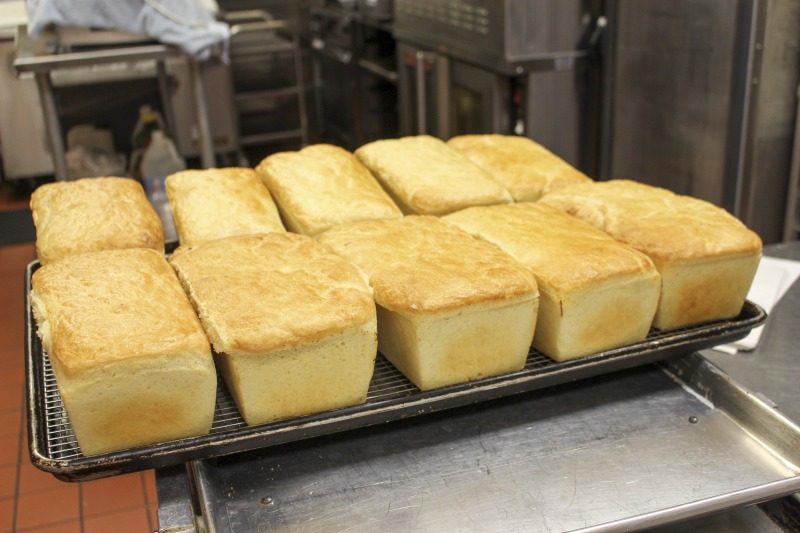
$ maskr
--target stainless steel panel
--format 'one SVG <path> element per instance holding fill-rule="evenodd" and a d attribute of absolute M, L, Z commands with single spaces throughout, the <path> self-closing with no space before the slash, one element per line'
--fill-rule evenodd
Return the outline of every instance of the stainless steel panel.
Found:
<path fill-rule="evenodd" d="M 210 531 L 506 531 L 612 531 L 649 527 L 790 493 L 800 486 L 796 454 L 787 457 L 765 444 L 753 419 L 737 419 L 690 388 L 656 367 L 641 367 L 631 371 L 379 427 L 197 464 L 193 472 L 202 487 L 200 505 Z M 675 361 L 674 367 L 703 390 L 714 389 L 726 405 L 752 406 L 758 404 L 753 395 L 736 387 L 719 389 L 712 378 L 720 372 L 696 354 Z M 796 442 L 800 429 L 786 420 L 770 435 Z"/>
<path fill-rule="evenodd" d="M 613 104 L 613 139 L 610 178 L 627 178 L 666 187 L 680 193 L 692 195 L 722 205 L 724 196 L 730 115 L 733 98 L 731 82 L 735 66 L 737 10 L 729 0 L 679 0 L 667 3 L 657 0 L 617 1 L 618 15 L 614 25 L 616 41 Z"/>
<path fill-rule="evenodd" d="M 613 2 L 614 46 L 606 63 L 613 66 L 607 77 L 610 81 L 608 161 L 600 178 L 629 178 L 705 199 L 731 211 L 769 243 L 781 241 L 790 169 L 796 91 L 800 77 L 800 49 L 796 46 L 800 1 L 739 0 L 732 2 L 725 0 L 620 0 Z"/>
<path fill-rule="evenodd" d="M 593 28 L 594 20 L 599 11 L 599 2 L 571 0 L 506 0 L 502 2 L 486 0 L 397 0 L 395 9 L 394 32 L 397 39 L 435 50 L 443 54 L 480 65 L 493 71 L 513 74 L 517 67 L 526 68 L 539 60 L 551 60 L 555 57 L 575 57 L 584 55 L 585 42 Z"/>

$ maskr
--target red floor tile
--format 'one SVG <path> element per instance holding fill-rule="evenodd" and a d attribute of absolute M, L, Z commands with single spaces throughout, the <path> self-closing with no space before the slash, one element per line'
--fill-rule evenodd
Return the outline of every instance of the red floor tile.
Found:
<path fill-rule="evenodd" d="M 14 498 L 0 498 L 0 533 L 11 533 L 13 524 Z"/>
<path fill-rule="evenodd" d="M 6 380 L 0 380 L 0 411 L 13 410 L 19 410 L 24 403 L 23 388 L 23 382 L 11 379 Z"/>
<path fill-rule="evenodd" d="M 159 525 L 157 513 L 158 509 L 157 505 L 153 504 L 154 505 L 148 505 L 147 509 L 149 516 L 149 531 L 156 531 L 159 529 Z"/>
<path fill-rule="evenodd" d="M 21 494 L 17 501 L 17 509 L 16 526 L 18 530 L 43 526 L 55 526 L 59 524 L 74 521 L 80 519 L 79 506 L 79 485 L 63 483 L 61 487 L 57 489 L 37 492 L 29 494 Z"/>
<path fill-rule="evenodd" d="M 21 459 L 19 467 L 19 494 L 22 495 L 34 494 L 45 491 L 58 490 L 72 484 L 59 480 L 49 473 L 38 469 L 31 463 L 28 457 L 27 451 L 25 451 Z"/>
<path fill-rule="evenodd" d="M 136 473 L 82 483 L 82 511 L 84 517 L 88 517 L 137 508 L 145 508 L 145 492 L 140 474 Z"/>
<path fill-rule="evenodd" d="M 5 498 L 14 498 L 16 489 L 17 477 L 17 469 L 15 465 L 6 466 L 0 467 L 0 499 Z"/>
<path fill-rule="evenodd" d="M 141 533 L 149 531 L 149 527 L 148 514 L 144 508 L 140 508 L 121 512 L 102 515 L 91 517 L 85 517 L 83 523 L 83 533 L 106 533 L 110 532 L 119 533 Z"/>
<path fill-rule="evenodd" d="M 9 436 L 0 438 L 0 467 L 11 466 L 16 467 L 19 455 L 19 436 Z"/>
<path fill-rule="evenodd" d="M 145 489 L 146 501 L 149 504 L 157 504 L 157 489 L 155 475 L 155 470 L 149 470 L 142 473 L 145 485 Z"/>
<path fill-rule="evenodd" d="M 81 533 L 82 531 L 80 520 L 69 520 L 71 521 L 61 522 L 48 526 L 40 526 L 32 528 L 22 529 L 17 529 L 15 533 Z"/>
<path fill-rule="evenodd" d="M 0 410 L 0 437 L 18 436 L 21 428 L 21 414 L 20 409 L 17 408 L 11 409 Z"/>

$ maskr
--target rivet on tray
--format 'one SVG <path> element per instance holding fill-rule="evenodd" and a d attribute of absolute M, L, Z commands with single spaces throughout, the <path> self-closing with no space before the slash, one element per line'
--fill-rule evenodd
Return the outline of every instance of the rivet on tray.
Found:
<path fill-rule="evenodd" d="M 691 424 L 696 424 L 698 421 L 698 417 L 696 416 L 690 416 L 688 420 Z"/>
<path fill-rule="evenodd" d="M 260 505 L 269 506 L 273 504 L 274 500 L 270 497 L 266 496 L 268 497 L 263 497 L 259 502 Z"/>

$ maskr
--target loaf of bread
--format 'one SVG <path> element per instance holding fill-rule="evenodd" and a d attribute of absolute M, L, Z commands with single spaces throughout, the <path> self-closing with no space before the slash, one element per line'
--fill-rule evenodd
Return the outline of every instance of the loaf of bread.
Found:
<path fill-rule="evenodd" d="M 194 247 L 179 247 L 169 259 L 191 299 L 215 350 L 218 366 L 245 421 L 252 425 L 311 414 L 365 402 L 377 350 L 375 303 L 365 278 L 354 266 L 325 249 L 311 238 L 297 234 L 274 232 L 230 237 L 207 242 Z"/>
<path fill-rule="evenodd" d="M 164 253 L 164 232 L 160 218 L 148 200 L 141 185 L 133 179 L 113 177 L 101 177 L 50 183 L 39 186 L 31 196 L 30 206 L 36 229 L 36 246 L 39 262 L 43 264 L 74 254 L 101 250 L 135 248 L 151 248 Z"/>
<path fill-rule="evenodd" d="M 524 203 L 469 208 L 441 218 L 445 221 L 495 245 L 531 269 L 536 277 L 541 295 L 533 346 L 555 360 L 562 361 L 600 352 L 642 340 L 647 336 L 658 304 L 661 284 L 659 275 L 653 263 L 647 256 L 616 240 L 590 224 L 549 206 L 528 202 Z"/>
<path fill-rule="evenodd" d="M 514 200 L 506 188 L 494 181 L 490 175 L 454 149 L 447 146 L 442 140 L 425 135 L 400 138 L 375 141 L 360 147 L 354 152 L 360 161 L 369 168 L 405 214 L 442 215 L 471 206 L 507 203 Z"/>
<path fill-rule="evenodd" d="M 58 388 L 82 453 L 87 456 L 208 433 L 211 428 L 215 404 L 217 380 L 209 342 L 194 311 L 177 278 L 162 253 L 142 248 L 83 253 L 64 258 L 40 267 L 32 276 L 31 305 L 43 347 L 49 355 Z"/>
<path fill-rule="evenodd" d="M 378 312 L 378 342 L 380 352 L 421 390 L 426 390 L 512 372 L 524 367 L 533 336 L 538 306 L 538 292 L 535 278 L 528 269 L 497 248 L 433 217 L 412 215 L 399 219 L 367 221 L 337 226 L 319 236 L 320 242 L 356 265 L 366 273 L 373 289 Z"/>
<path fill-rule="evenodd" d="M 540 144 L 526 137 L 494 134 L 477 134 L 452 137 L 446 144 L 463 154 L 477 165 L 486 171 L 499 183 L 508 189 L 516 202 L 533 201 L 538 200 L 544 193 L 566 185 L 591 181 L 589 177 Z"/>
<path fill-rule="evenodd" d="M 656 328 L 664 330 L 735 317 L 740 313 L 760 260 L 762 245 L 759 237 L 726 211 L 708 202 L 630 180 L 614 180 L 569 186 L 546 194 L 540 202 L 560 209 L 591 223 L 616 239 L 650 256 L 662 277 L 662 292 L 654 322 Z"/>
<path fill-rule="evenodd" d="M 272 193 L 289 230 L 313 237 L 338 224 L 363 220 L 401 217 L 402 213 L 381 187 L 367 168 L 363 166 L 353 154 L 339 147 L 327 144 L 318 144 L 305 147 L 299 151 L 272 154 L 263 160 L 256 169 L 267 186 Z"/>
<path fill-rule="evenodd" d="M 165 183 L 168 198 L 180 244 L 193 245 L 210 240 L 236 235 L 277 231 L 285 231 L 276 206 L 269 192 L 253 169 L 232 167 L 216 169 L 182 171 L 168 176 Z"/>

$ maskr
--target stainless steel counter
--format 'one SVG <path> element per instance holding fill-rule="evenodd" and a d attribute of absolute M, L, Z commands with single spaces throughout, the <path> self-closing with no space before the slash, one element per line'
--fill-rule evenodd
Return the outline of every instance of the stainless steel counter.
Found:
<path fill-rule="evenodd" d="M 752 505 L 772 499 L 772 508 L 792 509 L 795 500 L 781 498 L 798 490 L 800 441 L 797 425 L 782 416 L 800 420 L 796 374 L 800 372 L 796 328 L 800 307 L 800 286 L 796 284 L 772 312 L 757 351 L 732 356 L 710 352 L 679 357 L 663 365 L 651 365 L 516 396 L 373 427 L 157 471 L 160 525 L 163 531 L 568 531 L 603 531 L 660 528 L 671 531 L 779 531 L 769 507 Z M 768 255 L 800 259 L 800 243 L 767 248 Z"/>

